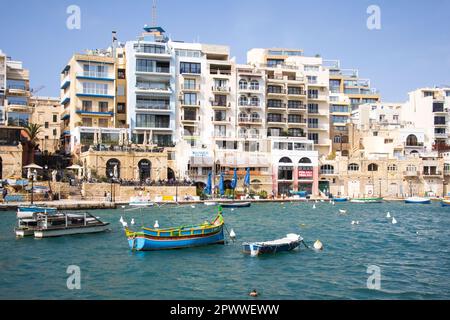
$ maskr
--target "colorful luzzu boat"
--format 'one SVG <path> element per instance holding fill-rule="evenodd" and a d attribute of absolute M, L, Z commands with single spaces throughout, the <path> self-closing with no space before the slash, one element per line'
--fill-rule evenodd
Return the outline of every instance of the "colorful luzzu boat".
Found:
<path fill-rule="evenodd" d="M 181 226 L 179 227 L 166 229 L 148 228 L 143 227 L 141 232 L 134 232 L 126 228 L 125 230 L 130 248 L 134 251 L 151 251 L 162 250 L 177 249 L 225 243 L 223 230 L 224 226 L 224 220 L 220 211 L 216 218 L 213 222 L 206 222 L 200 225 L 192 226 Z"/>

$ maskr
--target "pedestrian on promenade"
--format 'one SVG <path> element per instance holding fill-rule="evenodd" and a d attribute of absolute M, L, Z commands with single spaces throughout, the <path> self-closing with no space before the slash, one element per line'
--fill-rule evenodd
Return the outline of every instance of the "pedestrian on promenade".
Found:
<path fill-rule="evenodd" d="M 7 201 L 5 200 L 8 193 L 7 189 L 5 188 L 7 187 L 4 187 L 2 193 L 4 203 L 5 202 Z"/>

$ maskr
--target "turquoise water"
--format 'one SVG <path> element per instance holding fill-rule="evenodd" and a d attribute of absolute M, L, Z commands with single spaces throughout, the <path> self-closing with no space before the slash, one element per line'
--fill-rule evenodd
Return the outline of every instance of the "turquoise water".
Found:
<path fill-rule="evenodd" d="M 14 234 L 15 212 L 1 212 L 0 233 L 0 298 L 5 299 L 238 299 L 249 299 L 248 293 L 255 288 L 261 293 L 260 299 L 450 299 L 450 293 L 450 209 L 442 208 L 437 204 L 417 206 L 400 203 L 368 204 L 339 204 L 317 203 L 317 210 L 312 210 L 312 203 L 287 203 L 285 204 L 255 204 L 250 208 L 232 210 L 224 209 L 224 216 L 229 230 L 233 227 L 238 237 L 236 243 L 183 250 L 139 253 L 131 253 L 118 220 L 122 214 L 129 223 L 132 217 L 140 224 L 152 225 L 158 219 L 161 227 L 202 222 L 215 216 L 215 209 L 201 205 L 178 207 L 165 207 L 125 212 L 121 209 L 91 212 L 112 224 L 110 233 L 38 240 L 31 238 L 16 240 Z M 325 246 L 322 252 L 305 249 L 293 252 L 255 258 L 241 254 L 241 242 L 268 240 L 284 237 L 288 233 L 300 233 L 310 246 L 319 238 Z M 78 265 L 81 269 L 81 290 L 68 290 L 66 269 L 70 265 Z M 381 290 L 370 290 L 366 287 L 369 264 L 381 267 Z M 393 226 L 386 217 L 387 210 L 399 221 Z M 348 209 L 345 217 L 338 214 L 338 209 Z M 360 225 L 351 225 L 351 220 L 360 220 Z"/>

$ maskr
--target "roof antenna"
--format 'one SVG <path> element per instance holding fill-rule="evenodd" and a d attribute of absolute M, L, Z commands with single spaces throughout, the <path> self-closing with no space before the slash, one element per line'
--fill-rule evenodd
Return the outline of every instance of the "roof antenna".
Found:
<path fill-rule="evenodd" d="M 156 25 L 156 18 L 157 10 L 156 12 L 157 7 L 156 4 L 156 0 L 153 0 L 152 11 L 152 26 L 155 27 Z"/>

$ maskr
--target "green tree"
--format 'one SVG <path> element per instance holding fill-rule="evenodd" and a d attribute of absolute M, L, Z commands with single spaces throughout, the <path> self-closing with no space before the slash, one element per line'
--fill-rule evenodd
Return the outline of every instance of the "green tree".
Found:
<path fill-rule="evenodd" d="M 28 164 L 34 162 L 34 157 L 35 149 L 37 148 L 38 144 L 38 136 L 42 131 L 43 126 L 39 124 L 29 123 L 24 127 L 24 130 L 28 137 L 28 139 L 25 143 L 27 148 L 27 153 Z"/>

